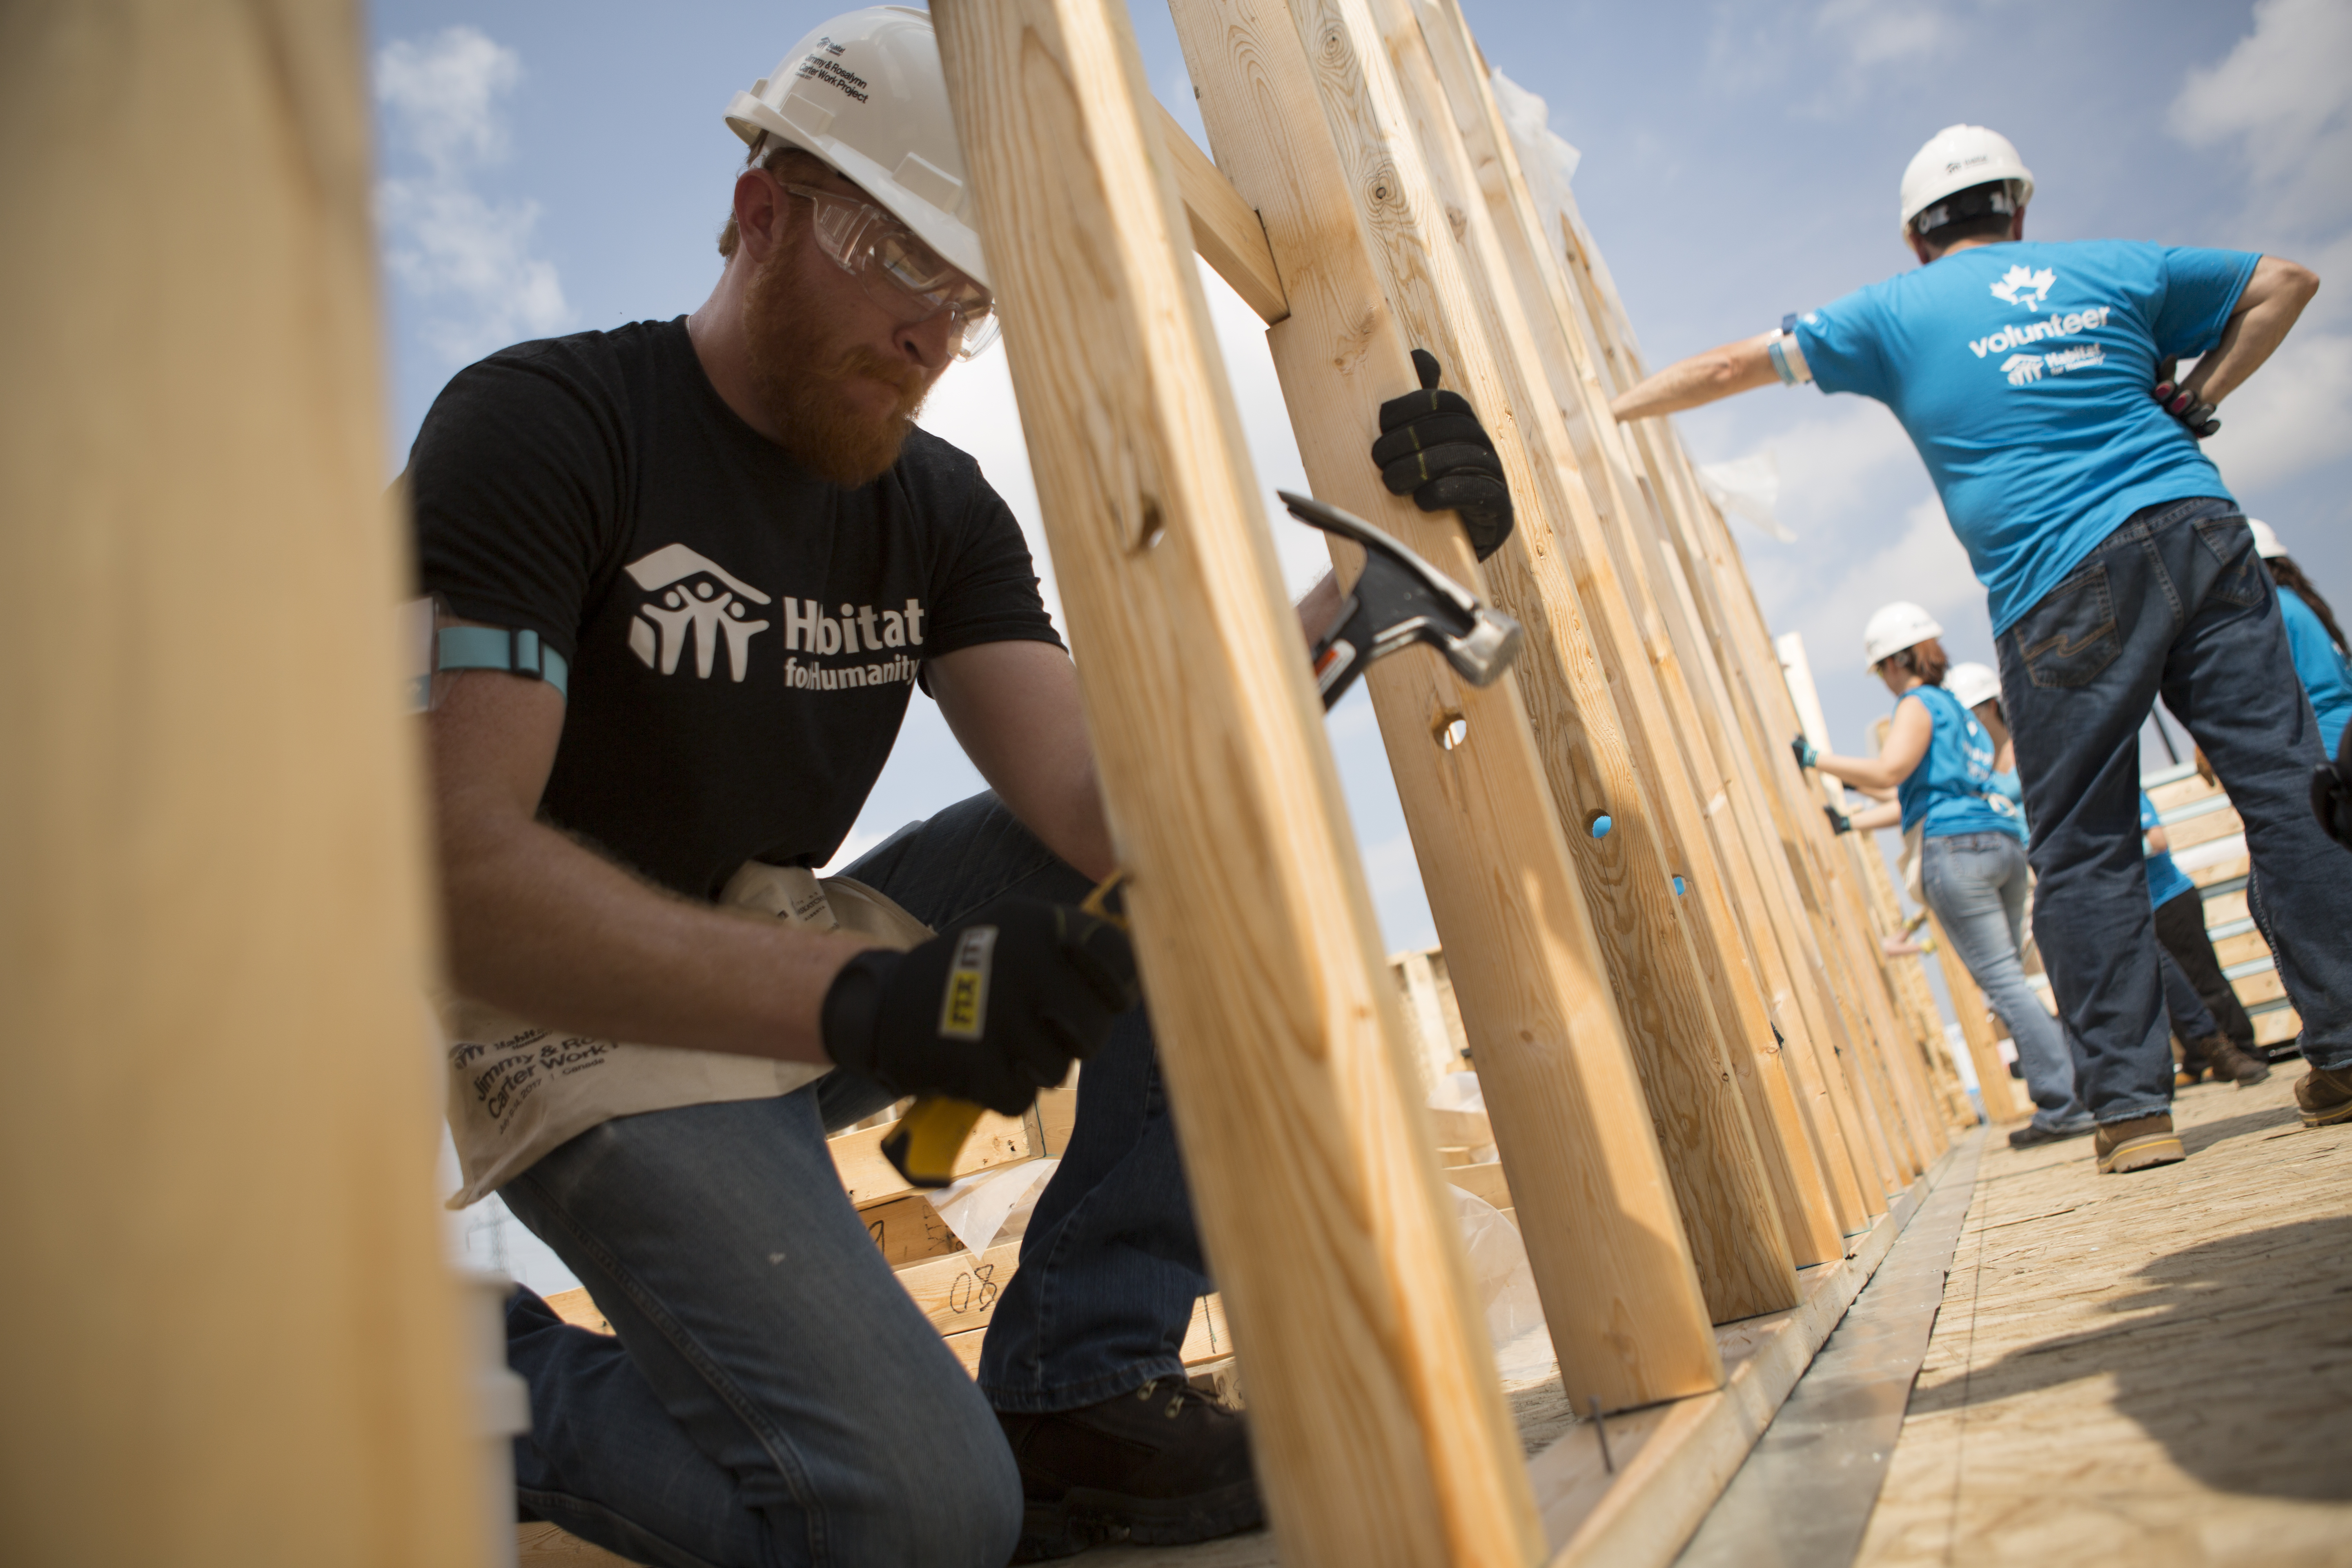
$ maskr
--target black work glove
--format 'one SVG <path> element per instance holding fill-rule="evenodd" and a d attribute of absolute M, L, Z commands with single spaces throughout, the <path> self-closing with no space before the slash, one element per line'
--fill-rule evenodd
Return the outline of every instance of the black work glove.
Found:
<path fill-rule="evenodd" d="M 842 970 L 826 994 L 820 1016 L 824 1044 L 836 1064 L 866 1076 L 898 1096 L 938 1092 L 1015 1116 L 1031 1104 L 1037 1089 L 1062 1082 L 1072 1061 L 1090 1056 L 1107 1037 L 1114 1019 L 1141 1000 L 1132 951 L 1123 931 L 1073 907 L 1007 896 L 988 904 L 949 930 L 904 953 L 877 948 L 861 952 Z"/>
<path fill-rule="evenodd" d="M 1833 806 L 1824 804 L 1822 807 L 1831 826 L 1833 836 L 1851 833 L 1853 829 L 1851 818 Z"/>
<path fill-rule="evenodd" d="M 1790 741 L 1791 751 L 1801 769 L 1812 769 L 1818 764 L 1819 750 L 1801 732 Z"/>
<path fill-rule="evenodd" d="M 2352 849 L 2352 725 L 2347 727 L 2341 740 L 2337 757 L 2333 763 L 2315 767 L 2311 782 L 2311 800 L 2315 815 L 2329 836 L 2347 849 Z"/>
<path fill-rule="evenodd" d="M 1411 494 L 1422 511 L 1455 510 L 1479 562 L 1490 557 L 1508 539 L 1514 525 L 1513 504 L 1494 443 L 1467 401 L 1457 393 L 1436 389 L 1442 372 L 1435 356 L 1417 348 L 1411 353 L 1423 389 L 1383 403 L 1379 413 L 1381 435 L 1371 447 L 1372 461 L 1381 468 L 1383 484 L 1394 495 Z"/>
<path fill-rule="evenodd" d="M 2150 393 L 2165 409 L 2186 426 L 2192 436 L 2201 440 L 2216 433 L 2221 426 L 2213 405 L 2202 402 L 2179 385 L 2176 377 L 2176 360 L 2166 360 L 2158 365 L 2158 381 Z"/>

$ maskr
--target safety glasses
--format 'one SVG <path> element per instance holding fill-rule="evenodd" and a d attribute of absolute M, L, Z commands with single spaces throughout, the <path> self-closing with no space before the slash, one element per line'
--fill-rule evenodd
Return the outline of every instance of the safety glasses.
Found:
<path fill-rule="evenodd" d="M 834 192 L 799 184 L 784 184 L 787 193 L 810 199 L 814 206 L 813 232 L 824 254 L 859 280 L 866 295 L 898 321 L 910 325 L 946 311 L 954 317 L 956 330 L 950 350 L 958 360 L 970 360 L 994 342 L 1001 328 L 990 291 L 941 258 L 900 220 L 873 204 Z"/>

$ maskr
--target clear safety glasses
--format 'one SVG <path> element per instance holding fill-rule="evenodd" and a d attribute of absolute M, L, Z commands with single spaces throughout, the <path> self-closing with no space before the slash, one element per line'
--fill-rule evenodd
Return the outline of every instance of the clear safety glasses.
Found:
<path fill-rule="evenodd" d="M 1001 327 L 990 291 L 941 258 L 898 218 L 866 201 L 814 187 L 787 184 L 786 192 L 811 199 L 814 210 L 813 232 L 827 258 L 859 279 L 867 296 L 903 323 L 912 324 L 945 311 L 955 317 L 956 330 L 950 351 L 958 360 L 970 360 L 994 342 Z"/>

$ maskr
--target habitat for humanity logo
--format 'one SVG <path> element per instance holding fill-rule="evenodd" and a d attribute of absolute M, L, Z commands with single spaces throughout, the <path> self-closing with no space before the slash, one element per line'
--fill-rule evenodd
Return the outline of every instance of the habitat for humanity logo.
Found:
<path fill-rule="evenodd" d="M 2054 270 L 2047 268 L 2031 270 L 2021 265 L 2012 265 L 2001 279 L 1990 285 L 1991 294 L 2014 306 L 2020 306 L 2031 311 L 2038 311 L 2055 282 Z"/>
<path fill-rule="evenodd" d="M 698 677 L 709 679 L 722 638 L 728 650 L 730 679 L 740 683 L 750 671 L 748 647 L 751 638 L 772 626 L 768 619 L 751 620 L 744 605 L 768 605 L 772 599 L 682 543 L 672 543 L 624 567 L 639 587 L 660 597 L 642 605 L 629 625 L 628 646 L 645 664 L 665 675 L 675 673 L 688 642 L 694 643 Z"/>

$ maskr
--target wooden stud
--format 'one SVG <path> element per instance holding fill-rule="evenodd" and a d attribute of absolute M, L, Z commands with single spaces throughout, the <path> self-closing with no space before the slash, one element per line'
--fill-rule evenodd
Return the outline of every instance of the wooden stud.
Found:
<path fill-rule="evenodd" d="M 1481 691 L 1465 688 L 1427 653 L 1407 653 L 1375 665 L 1366 676 L 1495 1128 L 1570 1397 L 1618 1408 L 1714 1387 L 1722 1372 L 1688 1244 L 1617 1013 L 1581 887 L 1573 873 L 1515 674 Z M 1354 182 L 1324 123 L 1307 53 L 1286 12 L 1238 0 L 1180 0 L 1171 7 L 1221 164 L 1264 219 L 1294 312 L 1267 334 L 1307 471 L 1320 495 L 1383 526 L 1460 581 L 1478 583 L 1478 569 L 1454 518 L 1425 516 L 1383 489 L 1367 455 L 1380 402 L 1415 384 L 1405 337 L 1366 244 L 1355 207 Z"/>
<path fill-rule="evenodd" d="M 1769 1028 L 1706 817 L 1682 742 L 1680 672 L 1643 632 L 1649 598 L 1639 567 L 1616 552 L 1588 476 L 1549 386 L 1541 350 L 1420 26 L 1406 0 L 1307 4 L 1293 5 L 1304 31 L 1327 42 L 1353 26 L 1368 92 L 1349 121 L 1360 124 L 1385 95 L 1408 121 L 1430 199 L 1413 203 L 1414 160 L 1395 163 L 1406 203 L 1444 220 L 1423 225 L 1425 247 L 1444 253 L 1447 235 L 1474 315 L 1434 323 L 1472 350 L 1465 381 L 1475 380 L 1477 348 L 1486 349 L 1509 424 L 1497 441 L 1519 496 L 1525 533 L 1486 565 L 1497 601 L 1551 635 L 1530 647 L 1523 684 L 1565 826 L 1607 807 L 1617 825 L 1604 841 L 1571 835 L 1571 848 L 1601 924 L 1604 950 L 1648 1087 L 1712 1309 L 1719 1322 L 1794 1304 L 1797 1286 L 1784 1215 L 1804 1215 L 1794 1163 L 1758 1075 L 1757 1055 L 1771 1048 Z M 1444 307 L 1442 291 L 1412 289 L 1416 268 L 1401 267 L 1391 294 Z M 1601 794 L 1622 750 L 1631 795 Z M 1653 900 L 1640 897 L 1654 862 L 1659 885 Z M 1592 721 L 1613 707 L 1617 731 Z M 1523 469 L 1513 469 L 1513 437 L 1524 450 Z M 1327 89 L 1326 118 L 1341 126 Z"/>
<path fill-rule="evenodd" d="M 1269 325 L 1288 315 L 1288 302 L 1259 217 L 1167 110 L 1155 100 L 1150 103 L 1171 162 L 1196 253 Z"/>
<path fill-rule="evenodd" d="M 1314 64 L 1313 79 L 1336 145 L 1358 165 L 1349 185 L 1385 294 L 1410 342 L 1433 350 L 1477 405 L 1510 411 L 1495 424 L 1496 446 L 1522 504 L 1518 536 L 1486 564 L 1492 595 L 1531 629 L 1519 676 L 1552 795 L 1644 1083 L 1712 1315 L 1719 1321 L 1781 1309 L 1797 1299 L 1793 1266 L 1764 1164 L 1711 1003 L 1709 980 L 1731 986 L 1714 940 L 1732 928 L 1722 887 L 1626 601 L 1556 410 L 1543 395 L 1529 335 L 1424 51 L 1394 47 L 1360 0 L 1296 0 L 1291 8 Z M 1584 824 L 1605 811 L 1615 826 L 1597 839 Z M 1418 43 L 1409 13 L 1399 42 Z"/>
<path fill-rule="evenodd" d="M 1524 1564 L 1541 1550 L 1524 1471 L 1469 1287 L 1450 1199 L 1439 1182 L 1372 917 L 1293 614 L 1284 602 L 1256 487 L 1211 329 L 1176 184 L 1125 15 L 1118 0 L 941 0 L 932 13 L 997 292 L 1006 304 L 1006 346 L 1060 583 L 1114 840 L 1131 878 L 1128 903 L 1204 1241 L 1247 1363 L 1256 1461 L 1285 1559 L 1304 1563 Z"/>
<path fill-rule="evenodd" d="M 1742 780 L 1724 777 L 1711 751 L 1720 743 L 1712 731 L 1695 746 L 1692 739 L 1718 716 L 1694 698 L 1684 678 L 1692 652 L 1681 605 L 1661 593 L 1655 537 L 1630 514 L 1640 502 L 1587 363 L 1583 340 L 1565 295 L 1566 277 L 1544 247 L 1540 221 L 1458 9 L 1423 1 L 1417 16 L 1391 14 L 1401 0 L 1383 0 L 1391 55 L 1402 62 L 1425 48 L 1488 213 L 1578 464 L 1590 480 L 1594 508 L 1633 603 L 1653 609 L 1645 637 L 1662 695 L 1675 710 L 1672 728 L 1692 752 L 1685 766 L 1702 779 L 1724 781 L 1701 809 L 1718 867 L 1728 875 L 1728 902 L 1747 918 L 1730 921 L 1738 973 L 1721 963 L 1710 967 L 1710 982 L 1763 1156 L 1773 1168 L 1774 1188 L 1796 1262 L 1809 1265 L 1843 1255 L 1839 1216 L 1827 1184 L 1819 1132 L 1795 1091 L 1760 983 L 1764 973 L 1750 928 L 1772 916 L 1759 896 L 1738 822 Z M 1675 639 L 1672 647 L 1657 647 L 1654 632 L 1663 626 Z M 1702 653 L 1696 663 L 1712 678 L 1712 660 Z"/>
<path fill-rule="evenodd" d="M 383 433 L 362 29 L 353 5 L 228 4 L 219 0 L 24 0 L 0 23 L 0 194 L 10 219 L 0 284 L 21 305 L 0 370 L 0 528 L 22 587 L 0 625 L 8 742 L 0 752 L 0 1037 L 12 1043 L 0 1146 L 11 1203 L 0 1369 L 8 1401 L 0 1476 L 7 1557 L 17 1563 L 408 1565 L 487 1563 L 493 1509 L 512 1510 L 482 1485 L 483 1423 L 433 1190 L 437 1060 L 421 994 L 429 968 L 417 735 L 403 722 L 392 613 L 406 571 L 402 532 L 383 496 Z M 124 234 L 124 172 L 157 168 L 157 106 L 169 104 L 169 176 L 139 182 L 140 232 L 171 237 L 161 251 Z"/>
<path fill-rule="evenodd" d="M 1416 216 L 1437 212 L 1363 13 L 1317 16 L 1294 7 L 1292 16 L 1315 47 L 1261 37 L 1251 65 L 1270 78 L 1288 68 L 1289 98 L 1216 84 L 1220 60 L 1195 67 L 1213 142 L 1265 218 L 1299 313 L 1268 335 L 1318 491 L 1353 506 L 1411 515 L 1420 532 L 1436 532 L 1465 580 L 1477 579 L 1453 518 L 1426 519 L 1384 493 L 1367 455 L 1377 401 L 1414 385 L 1403 350 L 1424 345 L 1479 407 L 1512 409 L 1454 256 Z M 1538 813 L 1549 817 L 1565 795 L 1582 805 L 1558 815 L 1628 1042 L 1633 1047 L 1711 1316 L 1745 1316 L 1794 1297 L 1794 1279 L 1736 1089 L 1728 1081 L 1687 943 L 1676 923 L 1669 872 L 1647 824 L 1641 790 L 1614 723 L 1606 681 L 1589 647 L 1566 633 L 1577 600 L 1554 554 L 1551 583 L 1537 587 L 1528 580 L 1528 547 L 1515 543 L 1486 566 L 1492 595 L 1530 627 L 1516 677 L 1534 730 Z M 1475 860 L 1436 851 L 1432 833 L 1452 833 L 1460 815 L 1431 797 L 1418 813 L 1406 787 L 1407 812 L 1496 1122 L 1499 1145 L 1527 1213 L 1533 1257 L 1545 1248 L 1545 1201 L 1564 1191 L 1527 1173 L 1506 1107 L 1516 1092 L 1493 1083 L 1493 1058 L 1517 1033 L 1493 1025 L 1521 984 L 1505 969 L 1490 968 L 1475 995 L 1455 921 L 1489 918 Z M 1307 255 L 1296 218 L 1276 216 L 1285 178 L 1355 224 L 1357 277 L 1365 291 L 1336 325 L 1360 337 L 1367 310 L 1395 323 L 1377 333 L 1402 373 L 1385 387 L 1334 358 L 1328 337 L 1305 332 L 1298 278 L 1325 259 Z M 1247 116 L 1276 103 L 1285 116 L 1328 125 L 1328 155 L 1277 170 Z M 1392 756 L 1425 752 L 1426 708 L 1384 707 L 1374 693 Z M 1535 496 L 1532 456 L 1512 421 L 1496 421 L 1496 443 L 1520 496 Z M 1523 536 L 1542 535 L 1549 507 L 1530 501 L 1520 509 Z M 1584 818 L 1604 809 L 1619 822 L 1606 840 L 1594 840 Z"/>

